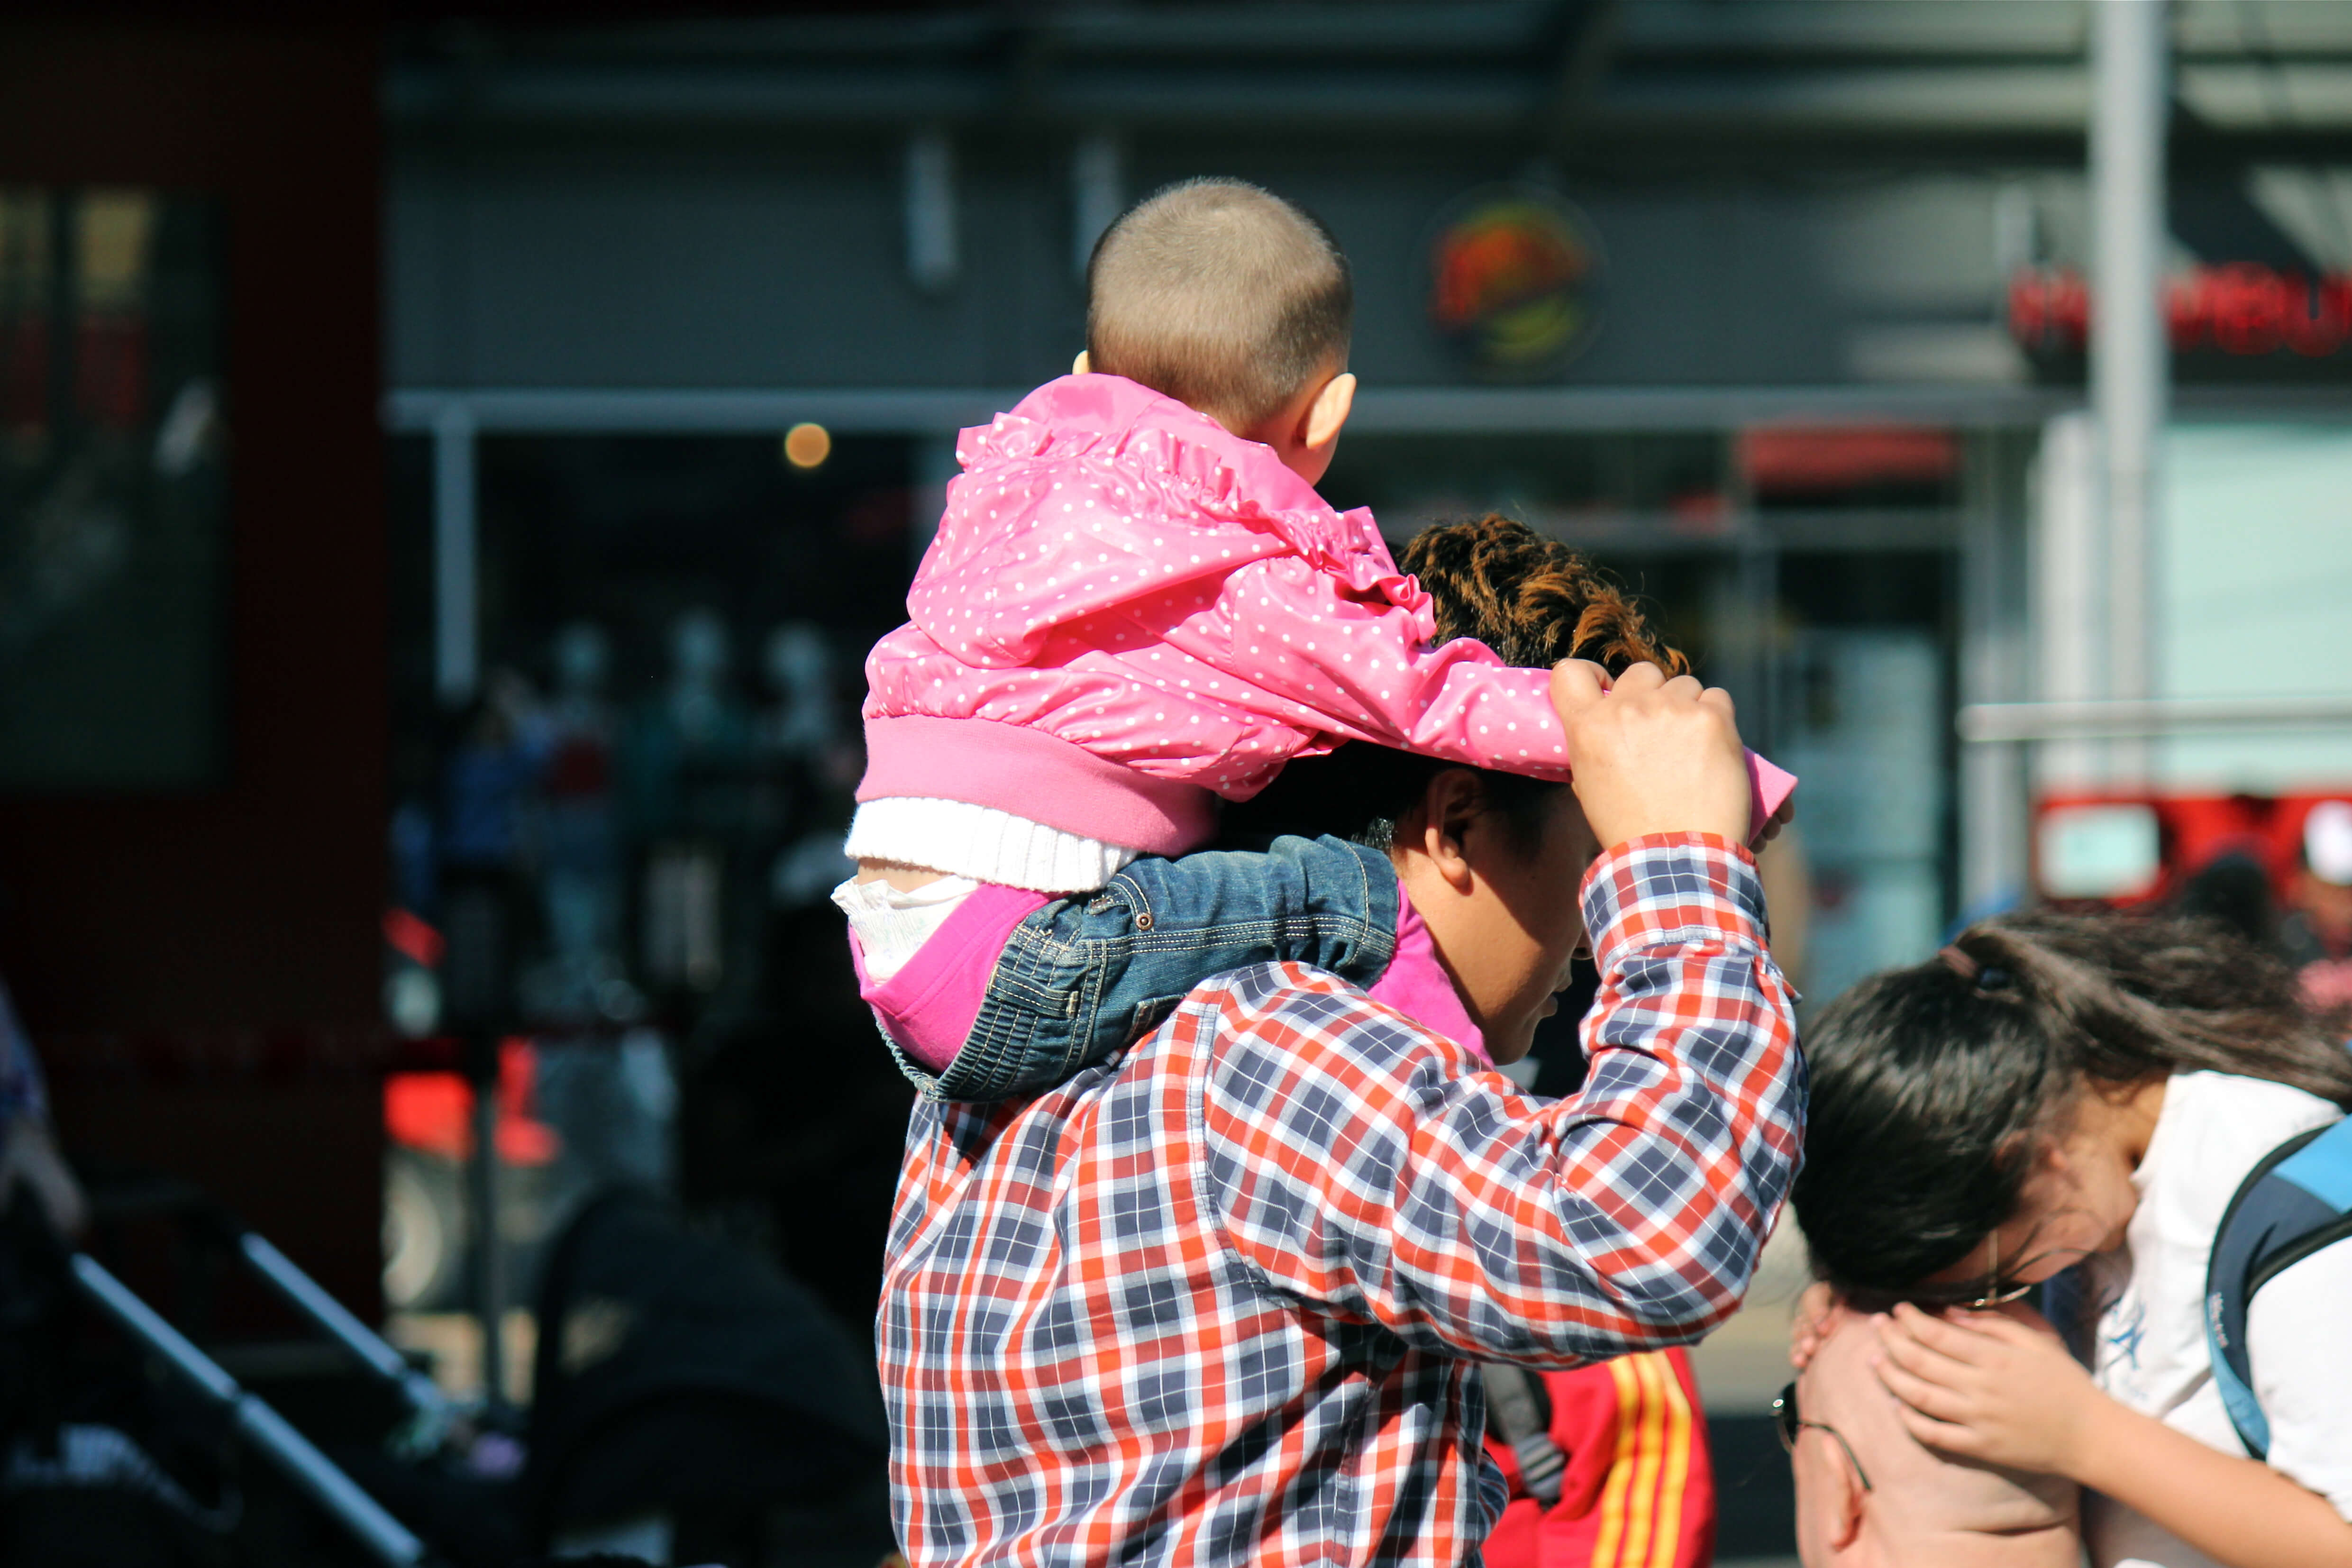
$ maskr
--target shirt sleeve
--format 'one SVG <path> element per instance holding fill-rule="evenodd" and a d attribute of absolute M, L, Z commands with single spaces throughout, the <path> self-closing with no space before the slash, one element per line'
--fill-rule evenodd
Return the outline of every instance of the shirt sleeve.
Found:
<path fill-rule="evenodd" d="M 1399 605 L 1347 591 L 1339 581 L 1295 555 L 1255 561 L 1232 575 L 1220 616 L 1185 618 L 1159 632 L 1171 647 L 1244 681 L 1243 703 L 1297 729 L 1385 745 L 1468 765 L 1562 778 L 1570 773 L 1563 731 L 1549 698 L 1549 670 L 1509 666 L 1483 644 L 1463 637 L 1432 647 L 1424 616 Z"/>
<path fill-rule="evenodd" d="M 2352 1239 L 2322 1248 L 2272 1278 L 2254 1296 L 2248 1309 L 2247 1348 L 2255 1390 L 2273 1435 L 2266 1460 L 2273 1468 L 2327 1500 L 2347 1520 L 2352 1520 L 2352 1332 L 2347 1332 L 2346 1303 L 2352 1300 Z"/>
<path fill-rule="evenodd" d="M 1253 1000 L 1244 986 L 1225 991 L 1219 1047 L 1202 1089 L 1202 1185 L 1226 1241 L 1263 1290 L 1389 1330 L 1425 1348 L 1540 1365 L 1567 1365 L 1697 1339 L 1738 1307 L 1795 1170 L 1802 1132 L 1804 1085 L 1790 991 L 1764 948 L 1762 892 L 1747 852 L 1709 835 L 1639 838 L 1595 863 L 1582 893 L 1603 985 L 1583 1031 L 1591 1066 L 1578 1095 L 1550 1102 L 1522 1095 L 1459 1049 L 1353 993 L 1288 991 Z"/>

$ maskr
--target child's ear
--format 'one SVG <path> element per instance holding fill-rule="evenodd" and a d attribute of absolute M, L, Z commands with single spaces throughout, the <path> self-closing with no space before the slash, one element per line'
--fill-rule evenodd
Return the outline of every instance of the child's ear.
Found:
<path fill-rule="evenodd" d="M 1350 413 L 1358 382 L 1353 374 L 1342 372 L 1327 383 L 1308 406 L 1299 437 L 1300 445 L 1311 449 L 1322 449 L 1336 441 Z"/>
<path fill-rule="evenodd" d="M 1072 374 L 1090 374 L 1090 354 L 1088 351 L 1081 350 L 1074 360 L 1071 370 Z"/>

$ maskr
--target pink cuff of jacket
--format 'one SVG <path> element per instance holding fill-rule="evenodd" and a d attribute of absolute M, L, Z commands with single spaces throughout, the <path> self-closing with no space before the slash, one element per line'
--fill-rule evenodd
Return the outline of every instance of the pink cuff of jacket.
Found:
<path fill-rule="evenodd" d="M 1205 786 L 1157 777 L 1100 757 L 1043 730 L 975 718 L 903 715 L 866 718 L 867 769 L 855 797 L 861 802 L 889 797 L 938 798 L 990 807 L 1068 833 L 1148 854 L 1177 856 L 1208 843 L 1215 829 L 1213 797 Z"/>

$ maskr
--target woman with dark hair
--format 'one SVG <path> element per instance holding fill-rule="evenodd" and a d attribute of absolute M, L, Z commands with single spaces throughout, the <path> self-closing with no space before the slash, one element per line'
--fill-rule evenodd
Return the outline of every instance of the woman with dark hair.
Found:
<path fill-rule="evenodd" d="M 2336 1122 L 2352 1103 L 2352 1064 L 2339 1023 L 2303 1007 L 2292 974 L 2273 957 L 2210 926 L 2174 921 L 2031 911 L 1979 922 L 1927 963 L 1874 976 L 1837 1000 L 1808 1035 L 1811 1125 L 1793 1201 L 1820 1276 L 1855 1304 L 1883 1310 L 1881 1375 L 1921 1442 L 1969 1460 L 2074 1479 L 2093 1491 L 2084 1533 L 2094 1563 L 2249 1567 L 2352 1563 L 2352 1246 L 2322 1247 L 2266 1282 L 2246 1314 L 2252 1390 L 2270 1425 L 2266 1459 L 2250 1457 L 2217 1382 L 2206 1334 L 2206 1268 L 2225 1209 L 2251 1173 L 2283 1142 Z M 1981 1310 L 2055 1279 L 2046 1304 L 2087 1367 L 2044 1333 Z"/>

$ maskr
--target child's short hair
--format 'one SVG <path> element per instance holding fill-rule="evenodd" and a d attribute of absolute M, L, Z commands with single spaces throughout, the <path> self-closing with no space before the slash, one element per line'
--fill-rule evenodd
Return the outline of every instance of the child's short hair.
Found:
<path fill-rule="evenodd" d="M 1091 369 L 1129 378 L 1213 416 L 1236 434 L 1252 430 L 1282 410 L 1313 375 L 1344 365 L 1352 327 L 1352 286 L 1346 258 L 1323 226 L 1302 210 L 1257 186 L 1232 179 L 1195 178 L 1165 187 L 1132 207 L 1097 242 L 1088 268 L 1087 347 Z"/>

